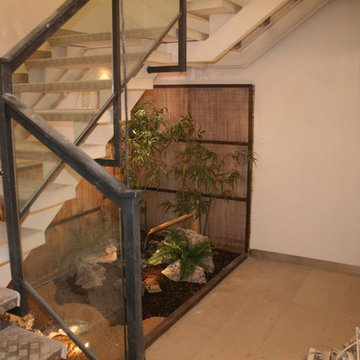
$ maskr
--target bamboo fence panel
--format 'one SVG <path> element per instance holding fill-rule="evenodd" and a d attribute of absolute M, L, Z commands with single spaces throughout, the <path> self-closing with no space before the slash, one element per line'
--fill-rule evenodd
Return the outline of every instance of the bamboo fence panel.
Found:
<path fill-rule="evenodd" d="M 190 113 L 201 129 L 205 131 L 203 138 L 205 147 L 217 153 L 220 158 L 227 154 L 235 151 L 248 150 L 252 144 L 249 137 L 250 121 L 252 121 L 252 86 L 195 86 L 159 86 L 146 92 L 140 101 L 142 103 L 152 103 L 158 108 L 166 108 L 168 113 L 164 115 L 170 125 L 179 121 L 183 115 Z M 250 217 L 249 213 L 250 191 L 248 179 L 248 164 L 237 165 L 234 161 L 229 161 L 224 170 L 237 169 L 243 180 L 238 183 L 232 193 L 236 200 L 214 199 L 209 215 L 207 234 L 216 247 L 241 253 L 244 249 L 246 239 L 249 235 Z M 179 182 L 162 175 L 157 185 L 160 191 L 149 191 L 146 195 L 146 200 L 148 204 L 148 226 L 152 227 L 178 216 L 172 212 L 164 213 L 160 204 L 165 200 L 174 200 L 175 194 L 170 192 L 179 188 Z M 185 143 L 178 143 L 167 150 L 161 157 L 162 161 L 170 168 L 176 161 L 175 151 L 181 151 L 185 147 Z"/>

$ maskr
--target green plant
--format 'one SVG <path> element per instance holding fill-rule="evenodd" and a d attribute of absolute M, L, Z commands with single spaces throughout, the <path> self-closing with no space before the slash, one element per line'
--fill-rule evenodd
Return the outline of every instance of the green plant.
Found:
<path fill-rule="evenodd" d="M 160 175 L 166 171 L 164 162 L 161 159 L 161 154 L 168 144 L 165 134 L 166 123 L 164 119 L 165 108 L 158 109 L 153 104 L 147 103 L 138 105 L 133 112 L 131 118 L 128 131 L 129 135 L 129 158 L 128 162 L 129 176 L 129 183 L 131 188 L 136 189 L 141 189 L 146 190 L 151 187 L 158 187 Z M 147 213 L 147 202 L 145 197 L 142 197 L 141 211 L 144 216 L 145 230 L 148 228 Z"/>
<path fill-rule="evenodd" d="M 196 266 L 200 266 L 206 268 L 207 264 L 206 260 L 215 254 L 209 241 L 201 241 L 194 244 L 190 244 L 185 234 L 175 229 L 170 229 L 166 231 L 167 235 L 163 241 L 162 241 L 157 250 L 147 262 L 151 265 L 157 265 L 166 262 L 179 260 L 180 264 L 180 280 L 186 280 Z"/>
<path fill-rule="evenodd" d="M 182 117 L 180 122 L 171 127 L 167 131 L 167 138 L 170 143 L 176 143 L 180 142 L 184 143 L 184 147 L 176 154 L 176 162 L 170 170 L 170 174 L 179 185 L 179 187 L 175 195 L 175 201 L 166 201 L 162 204 L 165 211 L 171 209 L 180 215 L 192 212 L 200 222 L 201 233 L 205 233 L 207 225 L 210 207 L 215 196 L 219 196 L 231 198 L 235 186 L 241 178 L 240 172 L 232 167 L 236 164 L 241 164 L 245 162 L 252 164 L 255 160 L 252 155 L 247 151 L 238 151 L 226 154 L 221 158 L 213 151 L 203 145 L 201 142 L 204 132 L 199 128 L 197 128 L 195 121 L 189 113 L 188 115 Z M 204 214 L 204 223 L 201 225 L 201 220 Z"/>

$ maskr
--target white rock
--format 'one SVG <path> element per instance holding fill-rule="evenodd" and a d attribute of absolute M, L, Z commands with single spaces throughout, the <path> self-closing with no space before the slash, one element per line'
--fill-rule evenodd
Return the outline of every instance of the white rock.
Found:
<path fill-rule="evenodd" d="M 173 263 L 167 266 L 162 272 L 163 276 L 164 275 L 171 280 L 176 281 L 180 281 L 180 261 L 178 260 Z M 206 283 L 205 271 L 202 267 L 198 266 L 195 266 L 195 267 L 191 274 L 185 279 L 183 281 L 191 282 L 196 283 Z"/>

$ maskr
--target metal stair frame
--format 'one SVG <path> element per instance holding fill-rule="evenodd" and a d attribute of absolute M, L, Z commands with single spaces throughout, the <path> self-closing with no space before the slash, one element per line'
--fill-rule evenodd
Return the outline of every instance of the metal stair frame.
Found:
<path fill-rule="evenodd" d="M 144 360 L 144 341 L 142 325 L 142 309 L 141 261 L 139 207 L 140 192 L 130 190 L 111 175 L 96 162 L 77 147 L 89 134 L 105 111 L 112 105 L 114 114 L 114 135 L 117 139 L 118 147 L 115 151 L 115 160 L 98 161 L 106 166 L 119 166 L 121 162 L 120 151 L 121 91 L 126 88 L 127 78 L 122 80 L 120 71 L 121 50 L 120 46 L 121 0 L 111 0 L 113 9 L 113 93 L 99 112 L 73 143 L 65 138 L 37 114 L 27 107 L 12 94 L 12 73 L 42 44 L 90 0 L 67 0 L 56 12 L 54 16 L 45 20 L 2 58 L 0 58 L 0 139 L 2 159 L 4 196 L 7 219 L 7 229 L 13 287 L 21 294 L 20 306 L 13 311 L 18 315 L 23 316 L 28 313 L 27 295 L 29 292 L 60 325 L 68 335 L 90 359 L 97 359 L 93 353 L 83 344 L 23 277 L 20 226 L 20 220 L 36 199 L 40 193 L 65 163 L 76 171 L 91 184 L 117 205 L 122 212 L 124 245 L 124 258 L 126 277 L 127 349 L 128 360 Z M 16 172 L 14 158 L 13 132 L 12 121 L 16 122 L 59 157 L 62 161 L 49 175 L 21 211 L 18 206 L 16 187 Z M 161 38 L 141 61 L 145 60 L 179 18 L 179 14 L 164 32 Z M 186 51 L 186 40 L 185 27 L 183 27 L 182 42 L 182 54 Z M 133 76 L 144 64 L 140 63 L 129 75 Z M 181 67 L 186 69 L 186 56 L 182 56 Z M 179 0 L 184 10 L 186 9 L 186 0 Z M 180 71 L 176 68 L 171 71 Z"/>
<path fill-rule="evenodd" d="M 3 179 L 6 199 L 5 204 L 7 215 L 7 228 L 9 236 L 9 246 L 13 283 L 14 287 L 21 295 L 21 302 L 19 315 L 25 315 L 27 311 L 26 294 L 30 292 L 40 304 L 60 325 L 67 334 L 90 359 L 96 360 L 95 355 L 89 350 L 48 305 L 28 282 L 23 278 L 22 269 L 21 244 L 19 230 L 19 221 L 15 187 L 15 175 L 12 138 L 12 119 L 17 122 L 66 163 L 117 205 L 123 214 L 123 235 L 125 239 L 132 239 L 124 242 L 124 256 L 126 276 L 126 301 L 128 344 L 128 359 L 140 360 L 144 358 L 144 341 L 142 325 L 142 312 L 141 293 L 142 289 L 141 276 L 141 260 L 139 202 L 141 192 L 128 189 L 124 184 L 120 182 L 75 145 L 55 130 L 44 120 L 11 94 L 2 94 L 0 98 L 0 137 L 3 169 L 7 176 Z"/>
<path fill-rule="evenodd" d="M 178 27 L 178 65 L 162 66 L 148 66 L 147 69 L 148 73 L 152 73 L 175 72 L 185 72 L 187 68 L 187 0 L 180 0 L 180 16 L 178 22 L 179 22 Z M 162 38 L 158 41 L 161 42 Z"/>

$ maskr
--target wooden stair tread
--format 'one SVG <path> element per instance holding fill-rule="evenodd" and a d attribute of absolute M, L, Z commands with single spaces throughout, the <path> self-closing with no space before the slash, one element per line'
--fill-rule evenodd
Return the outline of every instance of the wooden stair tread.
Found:
<path fill-rule="evenodd" d="M 207 18 L 212 15 L 228 13 L 236 13 L 241 10 L 241 6 L 240 6 L 229 0 L 195 0 L 187 3 L 187 11 L 198 16 Z"/>
<path fill-rule="evenodd" d="M 27 83 L 28 81 L 28 74 L 26 73 L 13 73 L 12 78 L 13 83 Z"/>
<path fill-rule="evenodd" d="M 18 306 L 19 306 L 20 299 L 20 295 L 18 292 L 11 289 L 0 287 L 0 314 L 1 314 L 14 308 Z"/>
<path fill-rule="evenodd" d="M 32 60 L 25 62 L 25 67 L 29 70 L 37 68 L 69 68 L 67 67 L 76 68 L 86 68 L 104 66 L 111 66 L 112 62 L 112 54 L 101 54 L 97 55 L 84 56 L 68 57 L 62 57 L 46 59 Z"/>
<path fill-rule="evenodd" d="M 50 92 L 54 93 L 58 92 L 75 91 L 73 92 L 83 91 L 108 90 L 112 88 L 112 80 L 82 80 L 78 81 L 50 82 L 27 83 L 15 84 L 13 86 L 13 91 L 17 94 L 22 93 L 41 92 L 39 93 Z M 152 79 L 143 78 L 132 78 L 128 83 L 128 90 L 152 89 L 153 85 Z"/>
<path fill-rule="evenodd" d="M 52 55 L 51 51 L 43 50 L 37 50 L 28 58 L 31 59 L 39 59 L 50 58 Z"/>
<path fill-rule="evenodd" d="M 20 233 L 22 241 L 22 250 L 24 253 L 29 251 L 38 246 L 45 243 L 45 235 L 44 231 L 36 229 L 32 229 L 24 227 L 20 227 Z M 6 224 L 5 222 L 0 222 L 0 265 L 9 261 L 9 257 L 8 242 Z"/>
<path fill-rule="evenodd" d="M 38 161 L 22 159 L 16 159 L 16 169 L 19 170 L 23 170 L 33 168 L 38 168 L 42 167 L 42 162 Z"/>
<path fill-rule="evenodd" d="M 198 31 L 190 29 L 187 29 L 187 41 L 202 41 L 207 39 L 208 38 L 208 34 Z M 170 30 L 164 39 L 164 42 L 177 42 L 178 40 L 178 29 L 175 27 L 171 29 Z"/>
<path fill-rule="evenodd" d="M 100 32 L 102 33 L 84 34 L 73 34 L 69 35 L 52 37 L 48 39 L 50 46 L 69 45 L 75 45 L 83 43 L 90 42 L 104 41 L 109 42 L 109 45 L 111 45 L 112 36 L 111 32 Z"/>
<path fill-rule="evenodd" d="M 110 47 L 111 45 L 112 36 L 110 32 L 103 32 L 99 33 L 87 34 L 82 34 L 63 36 L 51 37 L 48 41 L 51 46 L 77 45 L 82 43 L 103 42 L 108 42 Z M 126 36 L 128 42 L 131 39 L 146 39 L 157 40 L 164 31 L 164 27 L 155 27 L 153 28 L 143 28 L 126 30 Z"/>
<path fill-rule="evenodd" d="M 39 68 L 80 68 L 103 67 L 111 67 L 113 60 L 113 54 L 100 54 L 98 55 L 81 56 L 71 57 L 63 57 L 47 59 L 31 60 L 26 62 L 25 65 L 28 70 Z M 173 57 L 168 53 L 154 51 L 150 56 L 150 58 L 156 59 L 157 62 L 168 62 Z M 127 59 L 127 63 L 137 61 L 141 59 L 144 55 L 146 51 L 139 51 L 137 52 L 127 53 L 126 57 Z"/>
<path fill-rule="evenodd" d="M 29 179 L 19 178 L 17 179 L 18 185 L 18 189 L 21 191 L 18 191 L 19 197 L 20 206 L 25 204 L 25 203 L 30 197 L 37 188 L 41 185 L 42 181 L 40 180 L 35 180 Z M 69 190 L 71 193 L 73 189 L 73 186 L 61 184 L 53 183 L 47 185 L 43 191 L 44 193 L 49 195 L 50 193 L 59 192 L 63 193 Z M 2 177 L 0 180 L 1 191 L 0 189 L 0 203 L 4 203 L 2 188 Z"/>
<path fill-rule="evenodd" d="M 30 141 L 25 141 L 27 142 L 17 143 L 15 147 L 15 151 L 16 157 L 23 159 L 32 160 L 38 160 L 56 163 L 59 161 L 59 158 L 54 154 L 45 146 L 38 142 Z M 95 148 L 102 146 L 105 148 L 105 145 L 96 145 L 84 144 L 79 147 L 85 152 L 90 152 Z"/>
<path fill-rule="evenodd" d="M 74 81 L 52 82 L 48 82 L 28 83 L 14 84 L 13 89 L 14 93 L 33 92 L 54 92 L 77 91 L 90 91 L 97 90 L 112 89 L 112 80 L 82 80 L 80 81 Z"/>
<path fill-rule="evenodd" d="M 82 122 L 89 123 L 96 115 L 100 111 L 97 109 L 68 109 L 64 110 L 60 109 L 51 109 L 47 110 L 36 110 L 37 113 L 47 121 L 58 121 L 63 122 L 61 121 L 74 122 Z"/>

